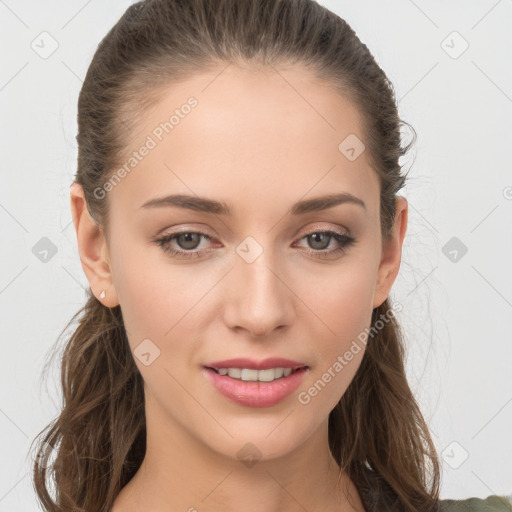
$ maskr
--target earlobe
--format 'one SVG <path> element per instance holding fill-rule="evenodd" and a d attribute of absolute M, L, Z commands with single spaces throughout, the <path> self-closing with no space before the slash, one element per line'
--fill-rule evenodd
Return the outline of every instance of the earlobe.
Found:
<path fill-rule="evenodd" d="M 113 282 L 107 244 L 102 227 L 91 216 L 88 210 L 82 186 L 74 181 L 70 188 L 71 211 L 77 239 L 79 254 L 83 269 L 89 283 L 92 292 L 106 307 L 116 307 L 119 303 Z"/>
<path fill-rule="evenodd" d="M 392 237 L 383 243 L 382 255 L 378 272 L 378 277 L 375 291 L 373 308 L 380 306 L 386 299 L 389 295 L 392 286 L 398 274 L 400 266 L 403 242 L 406 234 L 408 218 L 408 203 L 405 197 L 398 196 L 396 201 L 393 231 Z"/>

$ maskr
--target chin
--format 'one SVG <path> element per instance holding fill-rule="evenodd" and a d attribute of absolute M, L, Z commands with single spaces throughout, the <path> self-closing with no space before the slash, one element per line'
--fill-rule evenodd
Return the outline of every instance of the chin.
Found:
<path fill-rule="evenodd" d="M 218 433 L 213 437 L 211 432 L 205 433 L 204 442 L 214 451 L 223 456 L 244 462 L 250 467 L 251 461 L 270 461 L 285 457 L 296 450 L 318 429 L 320 425 L 305 422 L 298 417 L 299 408 L 295 410 L 285 411 L 277 415 L 268 415 L 264 418 L 255 419 L 254 414 L 240 417 L 232 422 L 224 422 L 223 426 L 234 436 L 231 437 L 221 429 L 217 429 Z"/>

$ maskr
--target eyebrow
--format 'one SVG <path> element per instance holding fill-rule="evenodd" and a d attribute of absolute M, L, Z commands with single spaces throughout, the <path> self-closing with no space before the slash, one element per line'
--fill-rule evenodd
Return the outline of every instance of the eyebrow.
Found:
<path fill-rule="evenodd" d="M 144 203 L 140 208 L 171 207 L 175 207 L 208 213 L 231 216 L 233 212 L 230 206 L 224 202 L 211 199 L 183 194 L 176 194 L 152 199 Z M 354 204 L 366 209 L 366 206 L 363 200 L 347 192 L 331 194 L 310 199 L 299 201 L 293 204 L 289 212 L 293 215 L 300 215 L 312 212 L 322 211 L 338 205 L 347 203 Z"/>

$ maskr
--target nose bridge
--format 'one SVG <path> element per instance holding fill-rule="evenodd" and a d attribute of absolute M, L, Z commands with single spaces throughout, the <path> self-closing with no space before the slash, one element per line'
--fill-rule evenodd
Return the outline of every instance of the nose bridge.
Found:
<path fill-rule="evenodd" d="M 251 237 L 247 237 L 236 249 L 235 267 L 231 275 L 234 284 L 230 287 L 234 291 L 229 309 L 230 313 L 228 320 L 231 327 L 239 327 L 250 331 L 253 336 L 259 336 L 269 334 L 275 328 L 289 324 L 293 310 L 292 293 L 284 283 L 285 279 L 281 276 L 283 267 L 278 257 L 280 251 L 276 251 L 269 245 L 264 246 Z M 267 241 L 272 237 L 266 237 Z"/>

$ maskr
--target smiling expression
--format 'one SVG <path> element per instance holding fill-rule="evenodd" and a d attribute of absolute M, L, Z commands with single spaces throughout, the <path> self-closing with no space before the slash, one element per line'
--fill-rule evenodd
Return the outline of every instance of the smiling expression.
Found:
<path fill-rule="evenodd" d="M 142 342 L 146 359 L 134 357 L 145 383 L 148 430 L 158 423 L 159 434 L 197 440 L 217 452 L 234 457 L 245 442 L 251 442 L 269 459 L 290 452 L 319 430 L 324 436 L 328 416 L 352 380 L 365 351 L 361 350 L 311 402 L 303 406 L 296 397 L 311 386 L 348 349 L 355 338 L 370 325 L 372 309 L 384 302 L 390 287 L 378 287 L 382 248 L 379 208 L 379 181 L 364 151 L 352 162 L 338 147 L 351 133 L 363 142 L 365 136 L 359 112 L 351 102 L 298 66 L 278 70 L 248 70 L 229 65 L 225 70 L 197 75 L 167 89 L 158 104 L 141 117 L 127 147 L 126 159 L 151 138 L 155 144 L 126 176 L 104 198 L 110 202 L 108 245 L 114 291 L 121 306 L 131 348 L 137 356 Z M 258 362 L 273 357 L 291 359 L 308 367 L 297 386 L 277 402 L 257 407 L 235 401 L 220 392 L 204 372 L 208 363 L 242 357 Z M 198 101 L 195 107 L 186 109 L 170 132 L 154 130 L 192 96 Z"/>

